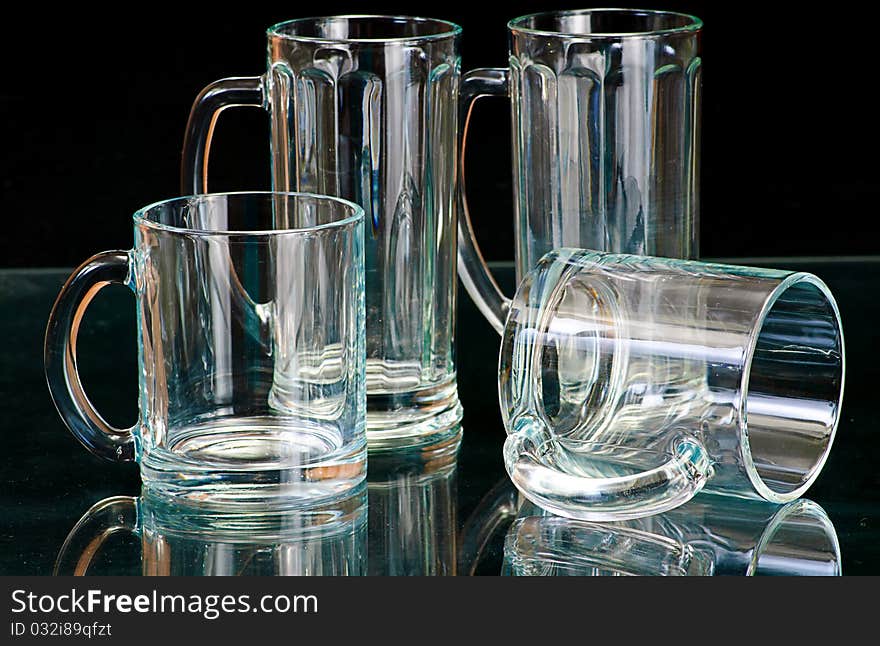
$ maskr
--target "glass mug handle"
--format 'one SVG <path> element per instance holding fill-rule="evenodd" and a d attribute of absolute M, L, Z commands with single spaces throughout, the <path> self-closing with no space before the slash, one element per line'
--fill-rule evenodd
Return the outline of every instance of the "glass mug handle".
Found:
<path fill-rule="evenodd" d="M 253 77 L 232 77 L 219 80 L 207 85 L 194 100 L 185 131 L 181 167 L 181 185 L 183 195 L 196 195 L 208 192 L 208 181 L 207 172 L 210 147 L 214 128 L 221 112 L 229 107 L 265 107 L 263 76 Z"/>
<path fill-rule="evenodd" d="M 76 269 L 61 289 L 49 317 L 44 344 L 44 370 L 51 397 L 61 417 L 74 436 L 94 454 L 112 461 L 134 461 L 135 455 L 134 427 L 121 430 L 107 423 L 95 409 L 85 393 L 77 369 L 77 339 L 80 325 L 87 307 L 98 291 L 108 284 L 121 284 L 131 287 L 129 252 L 116 250 L 102 252 L 90 258 Z"/>
<path fill-rule="evenodd" d="M 458 247 L 458 271 L 462 283 L 478 308 L 497 332 L 502 333 L 510 304 L 510 299 L 505 296 L 494 279 L 479 249 L 473 230 L 465 192 L 465 155 L 469 120 L 476 100 L 484 96 L 509 96 L 509 71 L 505 68 L 478 68 L 465 73 L 462 78 L 460 90 L 460 121 L 462 125 L 460 138 L 458 174 L 459 188 Z"/>
<path fill-rule="evenodd" d="M 81 518 L 69 533 L 56 558 L 53 576 L 82 576 L 86 575 L 93 559 L 107 538 L 120 531 L 136 532 L 138 525 L 138 498 L 127 496 L 115 496 L 100 501 L 91 507 Z"/>

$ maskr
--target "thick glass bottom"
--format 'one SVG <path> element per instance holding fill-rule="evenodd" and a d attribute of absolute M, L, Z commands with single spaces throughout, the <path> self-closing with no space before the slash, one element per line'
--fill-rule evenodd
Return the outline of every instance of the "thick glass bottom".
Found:
<path fill-rule="evenodd" d="M 372 389 L 368 380 L 367 413 L 367 441 L 371 452 L 420 446 L 449 445 L 452 450 L 457 446 L 463 411 L 458 399 L 455 375 L 451 375 L 446 381 L 396 392 Z"/>
<path fill-rule="evenodd" d="M 363 440 L 344 443 L 340 432 L 332 427 L 273 417 L 237 417 L 205 421 L 170 432 L 164 447 L 147 449 L 140 459 L 141 475 L 145 485 L 160 495 L 205 504 L 266 505 L 282 501 L 287 505 L 311 505 L 346 495 L 366 477 L 366 446 Z"/>

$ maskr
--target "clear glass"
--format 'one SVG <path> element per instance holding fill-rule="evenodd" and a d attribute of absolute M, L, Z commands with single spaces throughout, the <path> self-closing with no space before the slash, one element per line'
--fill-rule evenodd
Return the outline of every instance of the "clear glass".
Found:
<path fill-rule="evenodd" d="M 228 501 L 262 503 L 266 498 L 279 496 L 307 501 L 343 494 L 364 479 L 366 464 L 362 208 L 352 203 L 332 197 L 282 193 L 236 193 L 177 198 L 146 207 L 134 215 L 134 248 L 96 255 L 75 271 L 63 288 L 51 313 L 46 337 L 45 366 L 50 392 L 62 417 L 75 436 L 90 450 L 111 460 L 137 460 L 144 484 L 169 494 L 220 505 Z M 127 285 L 135 292 L 139 324 L 139 421 L 132 429 L 114 429 L 93 409 L 82 388 L 76 365 L 76 339 L 83 313 L 96 292 L 111 281 Z"/>
<path fill-rule="evenodd" d="M 515 249 L 517 280 L 521 280 L 546 252 L 563 247 L 679 258 L 698 257 L 700 95 L 701 75 L 700 39 L 702 22 L 693 16 L 669 12 L 620 9 L 591 9 L 578 11 L 548 12 L 517 18 L 509 23 L 509 69 L 477 69 L 466 73 L 461 94 L 468 110 L 472 100 L 486 94 L 509 94 L 512 118 Z M 499 291 L 481 258 L 466 220 L 461 230 L 460 271 L 471 296 L 499 332 L 503 326 L 508 299 Z"/>
<path fill-rule="evenodd" d="M 167 499 L 145 488 L 141 497 L 117 496 L 100 501 L 87 511 L 68 535 L 56 559 L 54 575 L 75 575 L 100 574 L 100 563 L 109 557 L 98 553 L 105 549 L 113 556 L 113 545 L 103 546 L 108 537 L 116 533 L 131 533 L 140 538 L 141 574 L 145 576 L 357 576 L 366 574 L 367 500 L 363 482 L 342 498 L 316 505 L 288 507 L 283 500 L 268 501 L 259 511 L 236 505 L 208 508 L 202 505 L 181 504 L 180 499 Z"/>
<path fill-rule="evenodd" d="M 259 105 L 270 112 L 273 187 L 277 190 L 298 190 L 340 196 L 365 208 L 368 428 L 371 449 L 408 442 L 431 444 L 453 438 L 462 413 L 458 400 L 453 357 L 456 283 L 456 234 L 455 195 L 457 140 L 457 105 L 460 69 L 458 46 L 460 28 L 449 22 L 423 18 L 380 16 L 337 16 L 302 19 L 281 23 L 268 30 L 268 72 L 262 77 L 220 80 L 204 90 L 193 107 L 184 148 L 183 180 L 187 190 L 205 191 L 207 151 L 215 116 L 229 105 Z"/>
<path fill-rule="evenodd" d="M 533 502 L 559 515 L 592 520 L 612 520 L 655 514 L 682 504 L 702 488 L 743 496 L 756 496 L 778 503 L 792 501 L 804 493 L 820 472 L 830 450 L 840 414 L 844 380 L 844 343 L 838 307 L 825 284 L 812 274 L 560 248 L 544 257 L 522 282 L 513 301 L 503 337 L 499 366 L 499 390 L 502 414 L 508 434 L 504 449 L 505 466 L 518 489 Z"/>
<path fill-rule="evenodd" d="M 838 576 L 842 574 L 840 549 L 836 531 L 824 510 L 812 501 L 800 499 L 781 506 L 767 502 L 703 494 L 674 510 L 646 518 L 609 523 L 574 520 L 551 515 L 528 503 L 524 504 L 506 536 L 503 569 L 505 574 L 516 576 L 720 576 Z"/>

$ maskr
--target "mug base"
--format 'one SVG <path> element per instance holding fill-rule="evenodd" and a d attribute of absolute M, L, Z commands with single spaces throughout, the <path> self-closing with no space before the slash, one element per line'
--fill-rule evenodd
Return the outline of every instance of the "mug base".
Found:
<path fill-rule="evenodd" d="M 428 448 L 433 451 L 445 448 L 455 452 L 460 441 L 463 410 L 458 398 L 456 381 L 454 376 L 438 384 L 402 392 L 373 392 L 368 387 L 367 406 L 367 441 L 370 452 L 417 448 Z"/>
<path fill-rule="evenodd" d="M 320 425 L 269 417 L 215 419 L 174 430 L 172 440 L 167 442 L 168 447 L 147 451 L 140 461 L 141 476 L 145 486 L 164 496 L 191 503 L 209 504 L 261 505 L 265 503 L 308 506 L 348 495 L 366 477 L 366 445 L 364 439 L 344 444 L 338 432 Z"/>

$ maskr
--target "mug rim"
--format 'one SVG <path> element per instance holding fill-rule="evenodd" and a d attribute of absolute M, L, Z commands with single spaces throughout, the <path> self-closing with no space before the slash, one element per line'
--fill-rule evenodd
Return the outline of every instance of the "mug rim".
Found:
<path fill-rule="evenodd" d="M 749 335 L 743 358 L 739 385 L 738 406 L 740 417 L 738 421 L 739 451 L 747 477 L 755 489 L 764 499 L 778 504 L 791 502 L 801 497 L 812 485 L 819 476 L 828 458 L 836 436 L 842 409 L 846 368 L 845 344 L 841 317 L 838 305 L 830 289 L 823 280 L 809 272 L 800 271 L 791 273 L 778 283 L 762 304 Z M 840 380 L 833 420 L 829 432 L 827 442 L 799 485 L 779 492 L 767 484 L 757 469 L 750 440 L 747 399 L 750 393 L 750 378 L 759 338 L 762 334 L 767 317 L 781 296 L 790 289 L 803 284 L 810 285 L 823 297 L 833 316 L 840 352 Z"/>
<path fill-rule="evenodd" d="M 314 16 L 285 20 L 271 25 L 266 32 L 269 37 L 276 37 L 286 40 L 317 43 L 332 43 L 373 44 L 419 42 L 427 42 L 446 39 L 459 36 L 463 31 L 461 26 L 448 20 L 419 16 L 412 16 L 389 14 L 358 14 L 354 13 L 324 16 Z M 279 31 L 282 27 L 299 23 L 304 23 L 330 19 L 364 19 L 381 20 L 417 23 L 435 23 L 445 26 L 447 30 L 436 33 L 413 36 L 405 36 L 386 38 L 332 38 L 286 34 Z"/>
<path fill-rule="evenodd" d="M 697 33 L 703 28 L 703 21 L 696 16 L 682 12 L 667 10 L 627 8 L 591 8 L 587 9 L 557 10 L 535 12 L 514 18 L 507 23 L 507 27 L 512 34 L 520 34 L 530 36 L 573 38 L 596 40 L 608 40 L 626 38 L 650 38 L 671 35 Z M 600 13 L 621 14 L 642 14 L 656 16 L 664 15 L 685 18 L 689 22 L 681 26 L 647 31 L 583 33 L 566 32 L 532 28 L 523 25 L 526 21 L 539 17 L 548 17 L 552 16 L 563 17 L 594 14 Z"/>
<path fill-rule="evenodd" d="M 257 237 L 266 237 L 289 234 L 299 234 L 346 228 L 350 225 L 360 223 L 364 217 L 364 209 L 356 203 L 338 197 L 306 192 L 264 191 L 233 191 L 181 196 L 157 201 L 138 209 L 133 215 L 134 224 L 158 231 L 203 237 L 224 236 Z M 173 226 L 157 222 L 147 215 L 150 211 L 178 203 L 189 203 L 194 201 L 229 197 L 265 197 L 310 198 L 325 202 L 332 202 L 350 210 L 350 214 L 337 220 L 309 227 L 278 229 L 242 230 L 206 229 Z"/>

